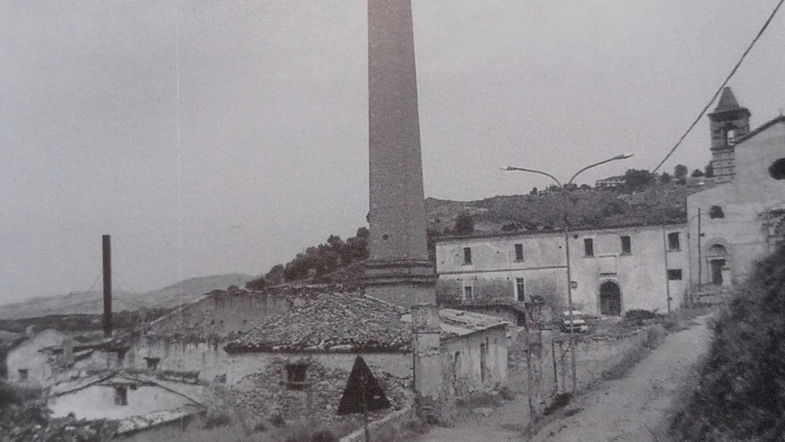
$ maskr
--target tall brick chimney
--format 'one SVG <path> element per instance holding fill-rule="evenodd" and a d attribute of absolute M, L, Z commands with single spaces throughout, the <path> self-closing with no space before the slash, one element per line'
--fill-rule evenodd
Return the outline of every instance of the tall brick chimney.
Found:
<path fill-rule="evenodd" d="M 370 228 L 369 248 L 370 256 L 364 280 L 367 294 L 403 306 L 435 303 L 435 274 L 428 258 L 418 108 L 411 0 L 368 0 L 369 68 L 369 138 L 370 206 L 368 217 Z"/>

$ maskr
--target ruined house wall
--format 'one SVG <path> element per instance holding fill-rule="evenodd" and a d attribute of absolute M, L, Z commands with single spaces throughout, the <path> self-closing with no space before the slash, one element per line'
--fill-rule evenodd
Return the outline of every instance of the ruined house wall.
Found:
<path fill-rule="evenodd" d="M 471 391 L 487 391 L 506 383 L 508 376 L 508 357 L 506 332 L 504 328 L 497 328 L 480 332 L 467 336 L 442 341 L 441 348 L 441 358 L 443 386 L 448 397 L 462 396 Z"/>
<path fill-rule="evenodd" d="M 225 336 L 234 332 L 246 331 L 268 317 L 285 312 L 290 308 L 291 302 L 280 294 L 274 293 L 246 291 L 246 290 L 215 291 L 198 302 L 187 306 L 151 324 L 147 332 L 151 334 L 163 336 Z"/>
<path fill-rule="evenodd" d="M 142 415 L 161 410 L 173 410 L 193 402 L 180 395 L 157 386 L 141 385 L 134 389 L 126 387 L 127 405 L 120 405 L 115 402 L 115 388 L 109 385 L 94 384 L 85 388 L 50 399 L 47 405 L 52 409 L 54 417 L 63 417 L 74 411 L 78 419 L 119 419 L 133 416 Z"/>
<path fill-rule="evenodd" d="M 179 372 L 199 371 L 199 380 L 209 382 L 219 381 L 230 385 L 238 382 L 247 376 L 265 370 L 270 358 L 268 353 L 236 353 L 230 354 L 224 351 L 222 342 L 169 342 L 167 338 L 147 336 L 137 341 L 125 356 L 123 367 L 143 370 L 148 368 L 146 358 L 159 358 L 157 370 L 162 371 L 167 370 Z M 374 373 L 378 370 L 400 378 L 410 378 L 412 362 L 410 353 L 362 353 L 363 358 Z M 357 354 L 347 353 L 312 353 L 310 357 L 330 368 L 351 367 Z"/>
<path fill-rule="evenodd" d="M 264 369 L 266 359 L 252 353 L 231 355 L 226 353 L 220 342 L 170 342 L 167 338 L 147 336 L 134 343 L 125 358 L 123 367 L 141 370 L 149 369 L 148 362 L 145 358 L 159 358 L 156 370 L 182 372 L 198 371 L 200 381 L 213 382 L 217 380 L 230 384 L 234 383 L 250 374 Z"/>
<path fill-rule="evenodd" d="M 59 345 L 66 339 L 66 335 L 54 330 L 45 330 L 32 337 L 28 340 L 22 343 L 8 352 L 6 361 L 7 365 L 9 382 L 31 386 L 44 386 L 52 383 L 52 368 L 49 363 L 49 356 L 39 351 L 44 348 Z M 20 370 L 27 370 L 27 379 L 23 380 L 20 374 Z"/>
<path fill-rule="evenodd" d="M 306 417 L 319 421 L 333 421 L 343 419 L 336 413 L 357 354 L 290 354 L 260 353 L 256 357 L 264 360 L 259 369 L 223 391 L 225 403 L 250 426 L 262 423 L 269 427 L 279 417 L 288 422 Z M 411 402 L 412 377 L 411 372 L 412 357 L 410 353 L 393 354 L 361 354 L 392 405 L 391 409 L 378 412 L 377 417 L 403 407 Z M 288 386 L 286 364 L 307 363 L 306 384 L 301 389 Z"/>

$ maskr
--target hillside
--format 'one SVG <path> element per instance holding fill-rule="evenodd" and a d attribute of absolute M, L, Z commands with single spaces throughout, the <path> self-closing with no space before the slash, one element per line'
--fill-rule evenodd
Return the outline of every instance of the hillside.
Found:
<path fill-rule="evenodd" d="M 126 311 L 133 311 L 139 308 L 170 308 L 185 303 L 193 302 L 206 293 L 218 289 L 225 289 L 232 285 L 242 286 L 254 277 L 249 275 L 239 274 L 227 274 L 188 279 L 157 290 L 139 294 L 113 290 L 113 308 L 115 312 Z M 80 292 L 74 292 L 64 295 L 36 298 L 21 302 L 0 306 L 0 319 L 14 319 L 58 315 L 81 314 L 98 314 L 102 312 L 102 291 L 98 290 Z"/>
<path fill-rule="evenodd" d="M 568 192 L 542 192 L 536 195 L 497 196 L 477 201 L 461 202 L 426 198 L 426 206 L 431 230 L 442 234 L 451 230 L 458 215 L 465 213 L 471 214 L 475 224 L 475 231 L 492 232 L 516 230 L 540 230 L 561 227 L 566 216 L 570 227 L 594 227 L 681 222 L 686 221 L 686 199 L 688 195 L 704 190 L 712 184 L 681 184 L 671 183 L 653 185 L 640 191 L 627 193 L 620 190 L 575 190 Z"/>

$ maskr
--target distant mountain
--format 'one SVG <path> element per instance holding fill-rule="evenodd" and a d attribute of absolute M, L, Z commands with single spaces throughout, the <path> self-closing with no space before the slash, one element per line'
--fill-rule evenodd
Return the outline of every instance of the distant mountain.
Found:
<path fill-rule="evenodd" d="M 113 310 L 117 312 L 122 311 L 132 311 L 142 308 L 168 308 L 195 301 L 208 292 L 219 289 L 225 289 L 232 285 L 243 286 L 247 281 L 252 280 L 254 276 L 236 273 L 187 279 L 160 289 L 140 294 L 113 290 Z M 103 311 L 102 302 L 102 291 L 74 292 L 64 295 L 34 298 L 26 301 L 0 306 L 0 319 L 14 319 L 66 314 L 98 314 Z"/>

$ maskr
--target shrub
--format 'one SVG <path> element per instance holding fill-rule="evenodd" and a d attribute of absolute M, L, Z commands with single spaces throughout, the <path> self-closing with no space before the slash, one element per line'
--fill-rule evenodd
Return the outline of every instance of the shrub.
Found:
<path fill-rule="evenodd" d="M 232 422 L 228 414 L 222 411 L 217 411 L 213 409 L 208 411 L 205 422 L 205 428 L 213 428 L 218 427 L 227 426 Z"/>
<path fill-rule="evenodd" d="M 757 264 L 751 276 L 719 313 L 714 324 L 714 337 L 708 354 L 700 370 L 700 381 L 689 401 L 672 422 L 671 431 L 677 439 L 698 440 L 782 440 L 785 436 L 785 424 L 782 419 L 785 414 L 785 348 L 782 344 L 785 333 L 785 248 L 781 247 L 771 256 Z"/>

